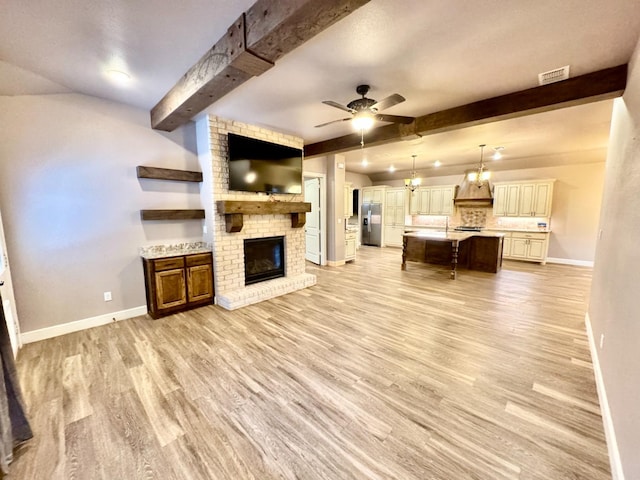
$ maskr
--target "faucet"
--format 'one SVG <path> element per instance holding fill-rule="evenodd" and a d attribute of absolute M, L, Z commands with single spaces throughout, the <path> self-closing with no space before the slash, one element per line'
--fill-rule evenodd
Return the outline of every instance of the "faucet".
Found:
<path fill-rule="evenodd" d="M 445 218 L 445 233 L 448 233 L 449 223 L 449 218 L 447 215 Z"/>

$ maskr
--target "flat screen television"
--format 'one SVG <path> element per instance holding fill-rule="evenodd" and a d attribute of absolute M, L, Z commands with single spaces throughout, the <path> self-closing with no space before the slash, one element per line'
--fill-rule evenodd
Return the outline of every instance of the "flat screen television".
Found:
<path fill-rule="evenodd" d="M 283 194 L 300 194 L 302 190 L 302 161 L 303 153 L 301 149 L 276 144 L 231 133 L 228 134 L 229 172 L 229 190 L 236 191 L 261 192 Z"/>

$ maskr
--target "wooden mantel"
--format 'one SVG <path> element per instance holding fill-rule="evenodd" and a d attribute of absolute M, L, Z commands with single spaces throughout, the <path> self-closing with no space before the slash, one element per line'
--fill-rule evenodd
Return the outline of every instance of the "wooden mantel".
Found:
<path fill-rule="evenodd" d="M 226 233 L 238 232 L 243 229 L 243 214 L 254 215 L 285 214 L 291 214 L 291 224 L 292 228 L 299 228 L 305 225 L 306 219 L 306 212 L 311 212 L 311 203 L 303 202 L 283 202 L 261 201 L 216 201 L 217 212 L 225 215 L 226 229 Z"/>

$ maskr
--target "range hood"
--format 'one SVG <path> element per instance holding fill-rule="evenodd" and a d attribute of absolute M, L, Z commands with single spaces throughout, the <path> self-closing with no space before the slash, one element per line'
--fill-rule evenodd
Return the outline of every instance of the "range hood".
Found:
<path fill-rule="evenodd" d="M 480 181 L 470 181 L 468 178 L 468 172 L 466 172 L 463 180 L 457 191 L 454 201 L 454 205 L 462 207 L 491 207 L 493 204 L 493 200 L 491 184 L 488 180 Z"/>

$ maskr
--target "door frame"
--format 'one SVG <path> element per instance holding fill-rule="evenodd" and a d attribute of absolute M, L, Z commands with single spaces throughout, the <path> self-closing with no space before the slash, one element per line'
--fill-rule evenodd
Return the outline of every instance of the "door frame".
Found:
<path fill-rule="evenodd" d="M 327 263 L 327 221 L 326 190 L 326 174 L 313 172 L 303 172 L 303 182 L 308 179 L 318 178 L 320 186 L 320 218 L 321 240 L 320 265 L 324 267 Z"/>

